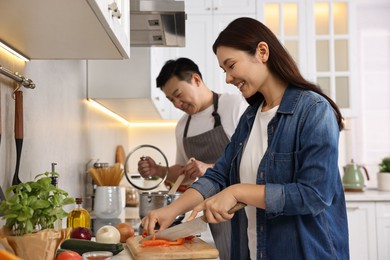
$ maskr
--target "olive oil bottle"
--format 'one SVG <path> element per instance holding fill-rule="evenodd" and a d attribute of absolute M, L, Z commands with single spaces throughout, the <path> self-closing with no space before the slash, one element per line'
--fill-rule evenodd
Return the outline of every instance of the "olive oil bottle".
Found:
<path fill-rule="evenodd" d="M 75 200 L 76 204 L 74 209 L 73 210 L 69 212 L 67 219 L 67 227 L 69 228 L 84 227 L 90 229 L 91 220 L 90 219 L 90 215 L 88 211 L 82 207 L 82 198 L 76 198 Z"/>

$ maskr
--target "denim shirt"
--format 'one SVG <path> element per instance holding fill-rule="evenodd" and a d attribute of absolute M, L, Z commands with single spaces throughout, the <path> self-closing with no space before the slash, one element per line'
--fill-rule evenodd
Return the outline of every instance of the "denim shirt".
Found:
<path fill-rule="evenodd" d="M 256 208 L 257 238 L 257 259 L 349 259 L 348 230 L 346 209 L 344 193 L 338 167 L 338 148 L 339 130 L 335 114 L 329 102 L 317 93 L 289 85 L 286 90 L 281 103 L 275 116 L 270 122 L 267 129 L 268 135 L 268 147 L 260 163 L 257 173 L 256 184 L 265 184 L 265 199 L 266 209 Z M 200 178 L 191 186 L 207 198 L 217 193 L 226 187 L 240 182 L 239 168 L 244 145 L 248 138 L 258 109 L 262 100 L 258 100 L 255 105 L 249 106 L 241 118 L 236 130 L 224 153 L 217 161 L 214 167 L 207 170 L 204 176 Z M 244 210 L 239 210 L 232 219 L 232 240 L 231 259 L 236 260 L 250 259 L 249 254 L 247 232 L 247 218 Z"/>

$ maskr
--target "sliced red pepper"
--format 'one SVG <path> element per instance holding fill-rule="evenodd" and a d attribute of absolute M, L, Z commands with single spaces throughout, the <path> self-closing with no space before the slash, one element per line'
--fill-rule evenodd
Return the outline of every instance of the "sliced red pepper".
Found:
<path fill-rule="evenodd" d="M 196 236 L 193 235 L 192 235 L 185 237 L 185 240 L 191 240 Z"/>
<path fill-rule="evenodd" d="M 160 246 L 169 246 L 170 244 L 170 242 L 166 240 L 154 239 L 152 240 L 148 240 L 142 241 L 141 246 L 143 247 Z"/>
<path fill-rule="evenodd" d="M 169 245 L 180 245 L 184 244 L 185 240 L 185 238 L 180 238 L 175 241 L 169 241 Z"/>
<path fill-rule="evenodd" d="M 178 245 L 182 245 L 187 240 L 191 240 L 196 236 L 189 236 L 184 238 L 180 238 L 175 241 L 170 241 L 162 239 L 156 239 L 156 237 L 154 236 L 149 240 L 143 241 L 141 244 L 142 247 L 157 246 L 168 246 L 172 245 L 173 246 Z M 144 230 L 141 235 L 144 239 L 147 235 L 147 232 Z"/>

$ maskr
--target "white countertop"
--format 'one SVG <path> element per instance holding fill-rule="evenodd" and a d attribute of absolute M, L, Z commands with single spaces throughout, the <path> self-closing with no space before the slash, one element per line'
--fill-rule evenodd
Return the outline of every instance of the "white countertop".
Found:
<path fill-rule="evenodd" d="M 363 201 L 367 202 L 372 201 L 386 201 L 390 202 L 390 191 L 380 191 L 376 189 L 366 189 L 362 192 L 345 192 L 345 197 L 347 202 L 356 202 Z"/>

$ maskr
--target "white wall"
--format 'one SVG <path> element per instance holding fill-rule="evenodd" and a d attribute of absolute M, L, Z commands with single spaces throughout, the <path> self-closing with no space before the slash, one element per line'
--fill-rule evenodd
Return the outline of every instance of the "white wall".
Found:
<path fill-rule="evenodd" d="M 376 174 L 378 171 L 378 165 L 382 158 L 386 156 L 390 156 L 390 18 L 390 1 L 362 1 L 357 8 L 357 39 L 356 43 L 358 48 L 358 64 L 359 70 L 356 90 L 359 94 L 359 117 L 351 119 L 351 127 L 353 130 L 351 141 L 349 145 L 352 155 L 358 163 L 364 164 L 367 168 L 370 174 L 370 181 L 366 184 L 370 187 L 377 187 Z"/>
<path fill-rule="evenodd" d="M 37 174 L 51 170 L 51 162 L 57 162 L 56 171 L 60 174 L 59 187 L 69 192 L 72 197 L 83 195 L 83 179 L 88 161 L 92 159 L 99 159 L 110 164 L 114 163 L 116 146 L 120 144 L 125 146 L 129 143 L 128 128 L 119 122 L 104 115 L 85 102 L 86 92 L 86 61 L 43 61 L 35 60 L 25 64 L 15 58 L 0 50 L 0 65 L 12 71 L 16 71 L 36 82 L 36 89 L 21 88 L 24 95 L 24 138 L 21 158 L 20 173 L 21 180 L 25 182 L 33 179 Z M 16 154 L 14 134 L 14 102 L 12 95 L 14 82 L 0 73 L 2 138 L 0 148 L 0 184 L 4 189 L 10 185 L 15 169 Z"/>

